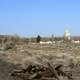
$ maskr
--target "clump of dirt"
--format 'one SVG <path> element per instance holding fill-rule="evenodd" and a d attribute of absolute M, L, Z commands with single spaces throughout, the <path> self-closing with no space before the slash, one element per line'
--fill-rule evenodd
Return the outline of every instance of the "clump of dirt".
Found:
<path fill-rule="evenodd" d="M 66 80 L 64 79 L 69 80 L 73 80 L 72 75 L 73 74 L 69 71 L 66 72 L 61 69 L 63 66 L 62 64 L 55 66 L 57 67 L 51 66 L 53 65 L 48 62 L 47 65 L 31 64 L 27 66 L 29 67 L 25 68 L 27 69 L 15 70 L 11 73 L 11 77 L 16 78 L 18 80 L 18 79 L 25 80 L 61 80 L 61 77 L 63 77 L 63 80 Z M 68 73 L 67 74 L 67 72 L 68 72 Z M 69 75 L 69 73 L 70 73 L 70 74 Z"/>

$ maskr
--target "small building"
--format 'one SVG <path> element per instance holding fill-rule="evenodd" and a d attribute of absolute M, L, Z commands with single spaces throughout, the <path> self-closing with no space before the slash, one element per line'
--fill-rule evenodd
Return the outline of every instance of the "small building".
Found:
<path fill-rule="evenodd" d="M 80 36 L 72 36 L 71 39 L 72 37 L 72 41 L 70 42 L 75 43 L 80 43 Z"/>

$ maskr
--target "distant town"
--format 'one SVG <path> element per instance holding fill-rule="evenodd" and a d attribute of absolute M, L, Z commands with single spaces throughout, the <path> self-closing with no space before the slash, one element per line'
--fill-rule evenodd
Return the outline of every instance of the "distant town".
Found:
<path fill-rule="evenodd" d="M 71 36 L 71 35 L 68 29 L 67 28 L 64 32 L 63 36 L 58 36 L 52 35 L 49 37 L 43 37 L 40 35 L 35 36 L 37 37 L 29 37 L 31 38 L 27 37 L 23 38 L 16 34 L 17 35 L 0 35 L 0 43 L 2 43 L 2 44 L 6 42 L 7 41 L 13 41 L 19 43 L 25 42 L 26 43 L 31 43 L 36 44 L 34 43 L 47 44 L 53 44 L 58 43 L 69 42 L 79 44 L 80 42 L 80 36 Z"/>

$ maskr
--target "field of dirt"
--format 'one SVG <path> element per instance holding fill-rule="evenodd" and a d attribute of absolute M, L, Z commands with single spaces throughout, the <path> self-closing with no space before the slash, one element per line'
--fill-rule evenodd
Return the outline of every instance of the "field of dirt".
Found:
<path fill-rule="evenodd" d="M 43 44 L 33 43 L 29 43 L 31 44 L 27 44 L 15 45 L 15 48 L 9 49 L 5 49 L 4 47 L 0 47 L 0 80 L 17 80 L 19 79 L 15 79 L 15 78 L 11 76 L 11 73 L 15 70 L 20 69 L 24 69 L 29 65 L 31 64 L 46 65 L 47 63 L 48 62 L 54 66 L 54 67 L 61 64 L 62 66 L 63 64 L 62 69 L 63 71 L 71 74 L 72 80 L 79 80 L 80 80 L 80 44 L 63 43 L 55 44 Z M 59 77 L 60 80 L 71 80 L 71 79 L 66 78 L 68 77 L 63 77 L 61 74 Z M 56 79 L 45 79 L 48 80 L 58 80 Z M 23 80 L 24 79 L 20 79 L 18 80 Z M 40 79 L 36 79 L 34 80 L 38 80 Z M 27 78 L 26 80 L 28 80 Z M 31 80 L 33 80 L 32 78 Z"/>

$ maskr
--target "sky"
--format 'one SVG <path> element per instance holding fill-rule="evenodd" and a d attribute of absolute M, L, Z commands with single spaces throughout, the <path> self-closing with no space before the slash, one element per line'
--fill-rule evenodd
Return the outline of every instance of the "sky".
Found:
<path fill-rule="evenodd" d="M 60 36 L 63 35 L 65 29 L 68 29 L 70 31 L 71 35 L 80 35 L 80 0 L 0 0 L 0 34 L 8 35 L 12 35 L 17 34 L 23 36 L 29 37 L 30 36 L 37 36 L 38 34 L 42 36 L 49 36 L 53 34 L 56 36 Z"/>

